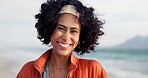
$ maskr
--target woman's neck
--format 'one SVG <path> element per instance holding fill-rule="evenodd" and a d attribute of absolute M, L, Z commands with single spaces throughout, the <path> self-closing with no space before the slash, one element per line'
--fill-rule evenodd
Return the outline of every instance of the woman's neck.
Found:
<path fill-rule="evenodd" d="M 51 63 L 52 65 L 55 69 L 59 69 L 68 67 L 70 64 L 70 55 L 72 54 L 70 54 L 66 56 L 61 56 L 57 54 L 55 53 L 57 52 L 52 52 L 52 53 L 49 60 L 50 61 L 50 65 Z"/>

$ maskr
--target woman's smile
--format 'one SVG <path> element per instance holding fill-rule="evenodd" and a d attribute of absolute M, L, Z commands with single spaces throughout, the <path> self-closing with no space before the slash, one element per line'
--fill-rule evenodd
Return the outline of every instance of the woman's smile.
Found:
<path fill-rule="evenodd" d="M 61 47 L 66 48 L 67 48 L 71 45 L 73 45 L 69 43 L 65 43 L 57 41 L 57 42 Z"/>

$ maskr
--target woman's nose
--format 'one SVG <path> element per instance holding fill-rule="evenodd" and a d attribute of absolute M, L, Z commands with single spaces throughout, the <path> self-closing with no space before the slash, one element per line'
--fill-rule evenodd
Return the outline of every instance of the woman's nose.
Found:
<path fill-rule="evenodd" d="M 63 40 L 65 40 L 66 41 L 70 39 L 70 33 L 69 32 L 65 32 L 63 35 Z"/>

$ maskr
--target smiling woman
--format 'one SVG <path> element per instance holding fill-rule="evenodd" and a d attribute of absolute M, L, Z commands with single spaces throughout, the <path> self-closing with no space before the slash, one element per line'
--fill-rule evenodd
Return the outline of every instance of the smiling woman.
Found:
<path fill-rule="evenodd" d="M 52 0 L 46 2 L 41 5 L 41 12 L 36 15 L 37 22 L 35 26 L 37 28 L 38 34 L 38 39 L 40 39 L 44 44 L 48 44 L 50 43 L 53 47 L 47 51 L 35 61 L 27 62 L 29 63 L 25 64 L 17 76 L 17 78 L 108 78 L 106 73 L 104 69 L 98 61 L 78 58 L 73 55 L 72 51 L 74 51 L 81 54 L 88 53 L 94 50 L 95 45 L 99 44 L 97 42 L 98 38 L 104 34 L 101 30 L 102 26 L 104 23 L 96 18 L 93 12 L 95 10 L 91 7 L 87 7 L 83 5 L 80 1 L 74 0 Z"/>
<path fill-rule="evenodd" d="M 51 36 L 51 43 L 53 46 L 54 53 L 53 54 L 56 52 L 60 53 L 58 54 L 60 55 L 64 55 L 62 56 L 66 55 L 71 54 L 71 51 L 74 50 L 77 45 L 78 45 L 80 33 L 80 25 L 77 17 L 73 15 L 69 14 L 61 14 L 59 17 L 58 22 L 56 28 Z"/>

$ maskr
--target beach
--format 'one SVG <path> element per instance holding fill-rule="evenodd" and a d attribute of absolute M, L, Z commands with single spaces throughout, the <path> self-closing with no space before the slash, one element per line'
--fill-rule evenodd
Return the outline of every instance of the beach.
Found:
<path fill-rule="evenodd" d="M 0 51 L 1 55 L 0 53 L 0 78 L 16 78 L 17 73 L 19 72 L 21 68 L 26 62 L 34 60 L 39 57 L 39 54 L 40 56 L 43 52 L 42 51 L 40 52 L 29 49 L 25 49 L 19 48 L 21 49 L 17 48 L 9 48 L 9 50 L 5 48 L 1 48 Z"/>
<path fill-rule="evenodd" d="M 135 51 L 133 50 L 114 50 L 104 51 L 98 50 L 100 51 L 95 51 L 95 53 L 87 54 L 80 56 L 77 57 L 81 58 L 85 58 L 94 59 L 100 62 L 104 68 L 107 72 L 109 76 L 109 78 L 148 78 L 148 51 L 146 50 Z M 15 78 L 17 74 L 20 70 L 21 68 L 26 62 L 37 59 L 40 55 L 46 51 L 47 49 L 27 49 L 20 48 L 16 49 L 11 49 L 7 50 L 3 49 L 0 50 L 1 53 L 0 58 L 0 78 Z"/>

